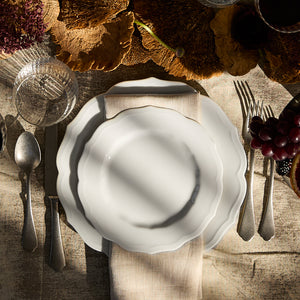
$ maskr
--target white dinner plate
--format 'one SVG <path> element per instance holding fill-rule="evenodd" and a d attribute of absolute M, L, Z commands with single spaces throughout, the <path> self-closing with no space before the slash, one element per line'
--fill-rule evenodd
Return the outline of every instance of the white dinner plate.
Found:
<path fill-rule="evenodd" d="M 188 241 L 200 235 L 215 214 L 222 192 L 222 182 L 223 167 L 216 148 L 216 144 L 200 124 L 171 109 L 148 106 L 126 110 L 100 125 L 86 144 L 78 165 L 78 194 L 87 217 L 103 237 L 118 244 L 129 251 L 152 253 L 175 250 Z"/>
<path fill-rule="evenodd" d="M 215 216 L 206 227 L 203 233 L 206 251 L 215 247 L 235 221 L 246 191 L 246 184 L 244 176 L 246 168 L 246 159 L 244 151 L 239 139 L 238 131 L 233 125 L 219 106 L 207 97 L 201 95 L 201 124 L 214 138 L 221 159 L 223 163 L 223 192 Z M 58 194 L 67 216 L 68 221 L 80 235 L 87 245 L 96 250 L 101 251 L 105 251 L 102 237 L 86 217 L 77 191 L 78 180 L 77 171 L 78 162 L 82 154 L 84 147 L 95 131 L 105 119 L 105 112 L 104 95 L 99 95 L 88 102 L 81 110 L 74 120 L 68 125 L 65 135 L 58 152 L 57 159 L 57 164 L 59 172 L 57 183 Z M 184 83 L 159 80 L 155 78 L 148 78 L 143 80 L 125 82 L 118 84 L 107 92 L 111 94 L 143 94 L 147 93 L 170 94 L 186 93 L 188 92 L 195 93 L 196 91 Z"/>

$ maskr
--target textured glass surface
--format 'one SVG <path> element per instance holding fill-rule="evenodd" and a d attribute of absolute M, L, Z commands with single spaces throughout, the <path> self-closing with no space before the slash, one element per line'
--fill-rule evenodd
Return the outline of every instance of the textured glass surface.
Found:
<path fill-rule="evenodd" d="M 52 125 L 61 121 L 71 112 L 76 102 L 78 94 L 78 84 L 74 73 L 62 62 L 52 57 L 46 57 L 34 61 L 24 66 L 19 73 L 15 80 L 14 85 L 13 97 L 19 114 L 23 119 L 32 124 L 43 127 Z"/>

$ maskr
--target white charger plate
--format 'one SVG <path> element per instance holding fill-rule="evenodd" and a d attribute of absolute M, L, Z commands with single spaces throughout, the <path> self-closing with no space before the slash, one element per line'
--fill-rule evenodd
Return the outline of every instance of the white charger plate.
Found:
<path fill-rule="evenodd" d="M 130 251 L 153 253 L 175 250 L 188 241 L 200 235 L 215 214 L 222 192 L 222 181 L 223 168 L 214 141 L 200 124 L 171 109 L 148 106 L 146 107 L 126 110 L 100 125 L 86 144 L 78 165 L 78 193 L 87 217 L 103 237 L 116 243 Z"/>
<path fill-rule="evenodd" d="M 217 104 L 207 97 L 201 95 L 201 106 L 202 114 L 201 125 L 213 136 L 223 164 L 223 193 L 214 218 L 209 223 L 204 230 L 203 234 L 206 250 L 211 249 L 217 245 L 224 235 L 231 227 L 235 223 L 238 212 L 245 195 L 246 189 L 246 183 L 244 175 L 246 168 L 246 159 L 244 151 L 239 139 L 238 131 L 233 125 L 225 114 Z M 96 129 L 105 119 L 105 114 L 104 95 L 100 95 L 90 100 L 82 109 L 76 117 L 68 126 L 65 135 L 58 152 L 57 159 L 57 164 L 59 172 L 57 183 L 58 194 L 67 216 L 68 221 L 80 235 L 87 245 L 96 250 L 106 252 L 102 237 L 86 217 L 77 191 L 78 178 L 77 175 L 77 166 L 85 145 Z M 141 80 L 125 82 L 118 84 L 111 89 L 108 93 L 113 94 L 141 94 L 152 93 L 165 94 L 193 93 L 197 92 L 185 83 L 165 81 L 154 78 L 149 78 Z"/>

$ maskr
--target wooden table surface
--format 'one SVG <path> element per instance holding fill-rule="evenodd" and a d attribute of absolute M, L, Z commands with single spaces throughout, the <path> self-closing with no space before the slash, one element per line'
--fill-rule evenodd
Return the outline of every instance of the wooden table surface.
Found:
<path fill-rule="evenodd" d="M 43 130 L 34 128 L 20 119 L 11 124 L 16 112 L 11 100 L 13 78 L 23 63 L 20 56 L 0 62 L 0 112 L 9 124 L 7 148 L 0 156 L 0 299 L 109 299 L 110 293 L 108 259 L 104 254 L 95 251 L 84 244 L 81 238 L 67 223 L 62 212 L 61 227 L 67 265 L 62 273 L 57 273 L 48 266 L 50 225 L 50 206 L 44 198 L 43 180 L 44 176 L 43 161 L 33 174 L 32 183 L 32 191 L 33 211 L 39 243 L 37 250 L 33 253 L 25 252 L 21 246 L 21 238 L 24 214 L 24 176 L 15 164 L 13 157 L 15 142 L 20 133 L 26 129 L 36 134 L 43 150 Z M 239 237 L 236 231 L 236 224 L 226 234 L 216 248 L 204 254 L 203 271 L 203 299 L 300 299 L 300 200 L 277 174 L 274 189 L 274 211 L 276 235 L 271 241 L 266 242 L 256 233 L 252 241 L 246 242 Z M 258 66 L 257 67 L 242 77 L 233 77 L 227 74 L 205 80 L 187 82 L 192 86 L 215 101 L 225 112 L 241 133 L 242 117 L 239 100 L 234 89 L 233 80 L 247 80 L 256 98 L 272 106 L 277 116 L 292 97 L 300 91 L 300 84 L 283 86 L 268 79 Z M 92 71 L 84 73 L 76 73 L 80 86 L 79 102 L 70 117 L 60 125 L 60 138 L 62 138 L 67 124 L 90 98 L 104 92 L 115 83 L 125 80 L 141 79 L 152 76 L 162 79 L 185 81 L 181 79 L 172 77 L 152 62 L 132 67 L 121 66 L 112 72 Z M 262 210 L 264 185 L 266 178 L 261 154 L 257 152 L 256 157 L 254 184 L 254 195 L 256 226 L 258 227 Z"/>

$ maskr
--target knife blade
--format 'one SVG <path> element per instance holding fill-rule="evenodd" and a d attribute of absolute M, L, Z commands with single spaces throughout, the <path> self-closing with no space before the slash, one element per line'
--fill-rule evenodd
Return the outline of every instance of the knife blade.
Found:
<path fill-rule="evenodd" d="M 51 231 L 50 252 L 49 265 L 56 271 L 62 271 L 66 264 L 64 252 L 61 235 L 58 206 L 59 199 L 57 195 L 56 186 L 56 182 L 58 173 L 56 163 L 56 156 L 58 148 L 58 128 L 57 124 L 50 126 L 45 128 L 45 194 L 46 198 L 50 201 L 51 211 Z"/>

